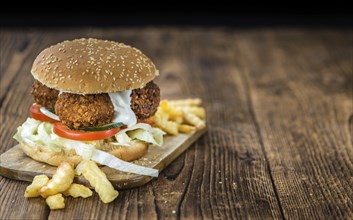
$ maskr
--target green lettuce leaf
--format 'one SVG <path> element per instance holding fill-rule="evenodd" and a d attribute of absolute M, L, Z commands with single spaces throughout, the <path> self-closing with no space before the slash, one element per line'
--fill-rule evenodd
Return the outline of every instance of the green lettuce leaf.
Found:
<path fill-rule="evenodd" d="M 82 154 L 85 159 L 89 159 L 91 156 L 94 149 L 102 144 L 102 141 L 77 141 L 64 138 L 60 137 L 53 133 L 53 124 L 48 122 L 44 122 L 30 118 L 26 118 L 28 119 L 17 129 L 17 133 L 15 134 L 14 138 L 21 143 L 25 143 L 33 146 L 37 144 L 48 147 L 56 152 L 60 152 L 64 148 L 70 149 L 74 149 Z"/>
<path fill-rule="evenodd" d="M 131 141 L 135 139 L 147 142 L 148 143 L 155 145 L 160 146 L 163 144 L 163 136 L 165 133 L 161 130 L 159 128 L 155 128 L 145 123 L 139 123 L 137 124 L 132 126 L 128 128 L 122 130 L 115 135 L 117 142 L 123 144 L 127 144 L 131 142 Z"/>

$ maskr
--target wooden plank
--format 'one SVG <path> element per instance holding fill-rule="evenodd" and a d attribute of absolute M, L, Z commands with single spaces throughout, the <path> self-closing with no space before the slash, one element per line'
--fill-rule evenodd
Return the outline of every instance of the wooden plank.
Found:
<path fill-rule="evenodd" d="M 236 49 L 242 61 L 244 69 L 244 76 L 247 80 L 258 128 L 261 132 L 265 150 L 270 163 L 271 172 L 281 204 L 285 218 L 290 219 L 349 219 L 353 218 L 353 176 L 352 117 L 353 109 L 352 84 L 353 80 L 352 67 L 352 31 L 276 31 L 265 31 L 254 34 L 244 34 L 238 42 Z"/>
<path fill-rule="evenodd" d="M 33 62 L 33 55 L 28 55 L 35 53 L 38 42 L 34 39 L 29 39 L 29 46 L 23 46 L 23 41 L 26 35 L 22 33 L 15 34 L 10 32 L 6 32 L 1 31 L 0 42 L 7 44 L 1 47 L 1 63 L 6 62 L 6 64 L 1 64 L 0 111 L 0 154 L 11 148 L 16 142 L 12 137 L 17 126 L 22 123 L 26 116 L 28 108 L 25 108 L 26 104 L 30 104 L 31 100 L 28 96 L 29 89 L 32 79 L 30 79 L 28 72 Z M 23 194 L 28 183 L 13 180 L 0 176 L 0 219 L 44 219 L 49 215 L 49 210 L 42 198 L 29 199 L 25 199 Z M 4 36 L 8 39 L 4 43 L 2 40 Z M 13 61 L 15 58 L 16 62 Z"/>
<path fill-rule="evenodd" d="M 150 186 L 148 191 L 145 186 L 121 191 L 120 190 L 118 198 L 109 204 L 105 204 L 101 202 L 97 194 L 94 193 L 93 197 L 85 199 L 77 199 L 69 198 L 65 197 L 65 202 L 66 206 L 65 209 L 50 212 L 48 219 L 56 219 L 60 218 L 71 219 L 87 219 L 89 216 L 89 219 L 156 219 L 158 215 L 155 205 L 152 188 Z"/>
<path fill-rule="evenodd" d="M 0 214 L 0 219 L 43 219 L 47 217 L 49 213 L 49 209 L 47 207 L 44 199 L 40 198 L 36 198 L 28 199 L 24 198 L 24 194 L 25 190 L 28 185 L 26 182 L 11 180 L 0 176 Z"/>
<path fill-rule="evenodd" d="M 165 136 L 163 145 L 159 147 L 149 147 L 148 153 L 138 160 L 133 161 L 134 164 L 140 165 L 146 167 L 158 169 L 160 172 L 196 141 L 198 138 L 206 132 L 206 128 L 189 134 L 179 134 L 175 136 Z M 56 167 L 36 161 L 25 155 L 21 149 L 20 145 L 17 145 L 12 148 L 1 155 L 0 156 L 0 174 L 9 178 L 31 182 L 33 180 L 34 176 L 43 174 L 51 177 L 56 172 Z M 143 175 L 129 174 L 104 166 L 102 169 L 105 173 L 110 181 L 116 189 L 126 189 L 141 186 L 152 180 L 152 177 L 144 176 Z M 89 186 L 89 183 L 81 176 L 74 181 Z"/>
<path fill-rule="evenodd" d="M 228 39 L 237 34 L 228 30 L 206 33 L 203 29 L 192 33 L 184 38 L 183 46 L 188 49 L 181 62 L 186 66 L 183 71 L 190 93 L 204 94 L 202 98 L 206 100 L 209 113 L 207 119 L 213 128 L 205 141 L 205 151 L 198 152 L 193 162 L 193 174 L 189 178 L 188 186 L 184 193 L 180 211 L 183 217 L 211 216 L 213 218 L 281 218 L 281 214 L 269 175 L 268 168 L 252 116 L 249 110 L 249 101 L 241 74 L 242 69 L 237 64 L 237 56 L 229 45 L 235 43 Z M 200 206 L 192 205 L 201 197 Z"/>
<path fill-rule="evenodd" d="M 33 52 L 37 50 L 40 43 L 40 39 L 34 38 L 31 39 L 31 44 L 29 43 L 30 37 L 28 33 L 20 34 L 13 36 L 7 32 L 3 33 L 4 40 L 0 44 L 1 48 L 0 53 L 1 60 L 0 71 L 1 80 L 0 81 L 0 104 L 1 106 L 9 87 L 13 85 L 18 77 L 22 75 L 23 71 L 29 72 L 33 61 L 33 57 L 31 56 Z M 23 62 L 27 60 L 30 62 Z M 21 65 L 22 63 L 28 65 Z"/>

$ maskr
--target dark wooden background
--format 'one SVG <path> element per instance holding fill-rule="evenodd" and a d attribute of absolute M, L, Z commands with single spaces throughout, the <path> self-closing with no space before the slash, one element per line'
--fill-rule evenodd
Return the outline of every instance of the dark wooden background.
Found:
<path fill-rule="evenodd" d="M 66 199 L 66 209 L 58 211 L 50 211 L 42 198 L 26 200 L 23 196 L 27 183 L 8 179 L 0 176 L 0 219 L 84 219 L 113 218 L 142 219 L 159 218 L 270 219 L 346 219 L 353 218 L 353 168 L 352 39 L 352 29 L 316 28 L 264 28 L 240 29 L 218 28 L 147 28 L 80 28 L 43 30 L 33 29 L 2 29 L 0 33 L 0 71 L 1 77 L 0 154 L 17 144 L 12 138 L 16 129 L 28 115 L 28 109 L 32 102 L 30 92 L 32 77 L 30 71 L 33 60 L 42 49 L 63 40 L 84 37 L 94 37 L 124 42 L 139 48 L 153 59 L 161 74 L 157 81 L 165 98 L 201 97 L 207 112 L 208 132 L 154 180 L 143 187 L 122 191 L 117 199 L 109 205 L 103 204 L 96 195 L 88 199 Z"/>

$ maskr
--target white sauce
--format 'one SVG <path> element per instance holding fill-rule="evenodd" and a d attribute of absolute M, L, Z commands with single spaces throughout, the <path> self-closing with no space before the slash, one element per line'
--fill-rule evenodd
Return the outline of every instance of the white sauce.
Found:
<path fill-rule="evenodd" d="M 59 117 L 55 114 L 51 112 L 44 107 L 40 107 L 40 112 L 49 117 L 50 118 L 51 118 L 55 120 L 60 121 Z"/>
<path fill-rule="evenodd" d="M 112 121 L 117 123 L 120 122 L 130 127 L 136 124 L 137 120 L 136 116 L 135 115 L 130 106 L 131 101 L 131 97 L 130 97 L 132 90 L 124 90 L 126 91 L 122 91 L 113 93 L 108 93 L 109 96 L 114 107 L 114 117 Z"/>

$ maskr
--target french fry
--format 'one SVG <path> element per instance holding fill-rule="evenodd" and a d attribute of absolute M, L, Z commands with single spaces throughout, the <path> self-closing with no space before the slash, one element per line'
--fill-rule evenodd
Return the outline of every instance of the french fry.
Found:
<path fill-rule="evenodd" d="M 178 124 L 178 130 L 183 133 L 189 133 L 195 130 L 195 127 L 193 126 L 182 124 Z"/>
<path fill-rule="evenodd" d="M 167 117 L 163 116 L 163 114 L 157 114 L 154 116 L 154 120 L 156 124 L 156 126 L 160 128 L 164 131 L 168 133 L 173 135 L 177 135 L 178 133 L 178 125 L 177 123 L 172 121 L 168 121 Z"/>
<path fill-rule="evenodd" d="M 167 110 L 163 112 L 169 116 L 168 119 L 174 121 L 175 121 L 179 118 L 182 118 L 183 112 L 181 110 L 174 108 L 170 108 Z"/>
<path fill-rule="evenodd" d="M 164 111 L 169 109 L 169 102 L 166 100 L 161 100 L 163 101 L 160 101 L 159 106 L 160 110 L 159 108 L 160 111 Z"/>
<path fill-rule="evenodd" d="M 27 186 L 24 196 L 27 198 L 33 197 L 37 197 L 40 196 L 39 190 L 49 181 L 49 178 L 47 176 L 43 175 L 38 175 L 36 176 L 35 176 L 31 184 L 32 185 Z"/>
<path fill-rule="evenodd" d="M 92 196 L 92 191 L 87 187 L 83 185 L 79 184 L 73 183 L 67 190 L 62 193 L 66 196 L 71 196 L 75 198 L 79 197 L 86 198 Z"/>
<path fill-rule="evenodd" d="M 172 135 L 176 135 L 180 132 L 185 133 L 190 133 L 191 131 L 205 127 L 205 123 L 204 119 L 206 115 L 205 109 L 198 106 L 202 103 L 201 99 L 195 98 L 197 99 L 185 99 L 169 101 L 167 100 L 162 100 L 159 105 L 158 109 L 155 115 L 152 119 L 156 127 L 158 127 L 167 133 Z M 190 124 L 186 125 L 185 123 Z"/>
<path fill-rule="evenodd" d="M 107 178 L 105 174 L 97 165 L 94 161 L 86 161 L 83 165 L 82 169 L 82 173 L 85 178 L 87 179 L 91 186 L 93 186 L 95 190 L 99 195 L 101 200 L 105 203 L 109 203 L 113 201 L 119 194 L 114 188 Z"/>
<path fill-rule="evenodd" d="M 64 191 L 68 189 L 73 181 L 74 177 L 74 170 L 72 166 L 68 163 L 66 162 L 62 162 L 58 167 L 56 171 L 51 180 L 48 181 L 47 184 L 42 187 L 39 192 L 41 196 L 45 198 L 49 196 L 57 194 Z"/>
<path fill-rule="evenodd" d="M 157 116 L 163 119 L 164 120 L 169 120 L 170 116 L 169 114 L 161 110 L 162 111 L 157 111 L 155 115 L 156 116 Z"/>
<path fill-rule="evenodd" d="M 182 124 L 183 122 L 183 114 L 179 115 L 181 116 L 170 117 L 170 120 L 176 122 L 178 124 Z"/>
<path fill-rule="evenodd" d="M 169 105 L 168 101 L 164 100 L 160 102 L 160 107 L 159 105 L 158 113 L 168 115 L 168 119 L 172 121 L 174 121 L 178 123 L 181 123 L 182 119 L 183 112 L 180 110 L 174 107 Z"/>
<path fill-rule="evenodd" d="M 205 118 L 206 112 L 205 114 L 205 109 L 201 107 L 197 107 L 193 106 L 192 107 L 188 106 L 184 106 L 180 107 L 179 106 L 175 107 L 175 108 L 181 111 L 187 112 L 195 115 L 199 117 L 200 118 Z"/>
<path fill-rule="evenodd" d="M 53 195 L 47 197 L 46 200 L 47 205 L 48 205 L 51 210 L 61 209 L 65 208 L 64 198 L 63 197 L 61 193 Z"/>
<path fill-rule="evenodd" d="M 189 113 L 184 111 L 184 118 L 185 122 L 190 123 L 188 124 L 194 125 L 197 129 L 201 129 L 205 127 L 206 126 L 204 121 L 199 118 L 193 114 Z"/>
<path fill-rule="evenodd" d="M 197 98 L 193 99 L 186 99 L 176 100 L 168 101 L 171 105 L 180 106 L 197 106 L 201 105 L 202 101 L 201 99 Z"/>

